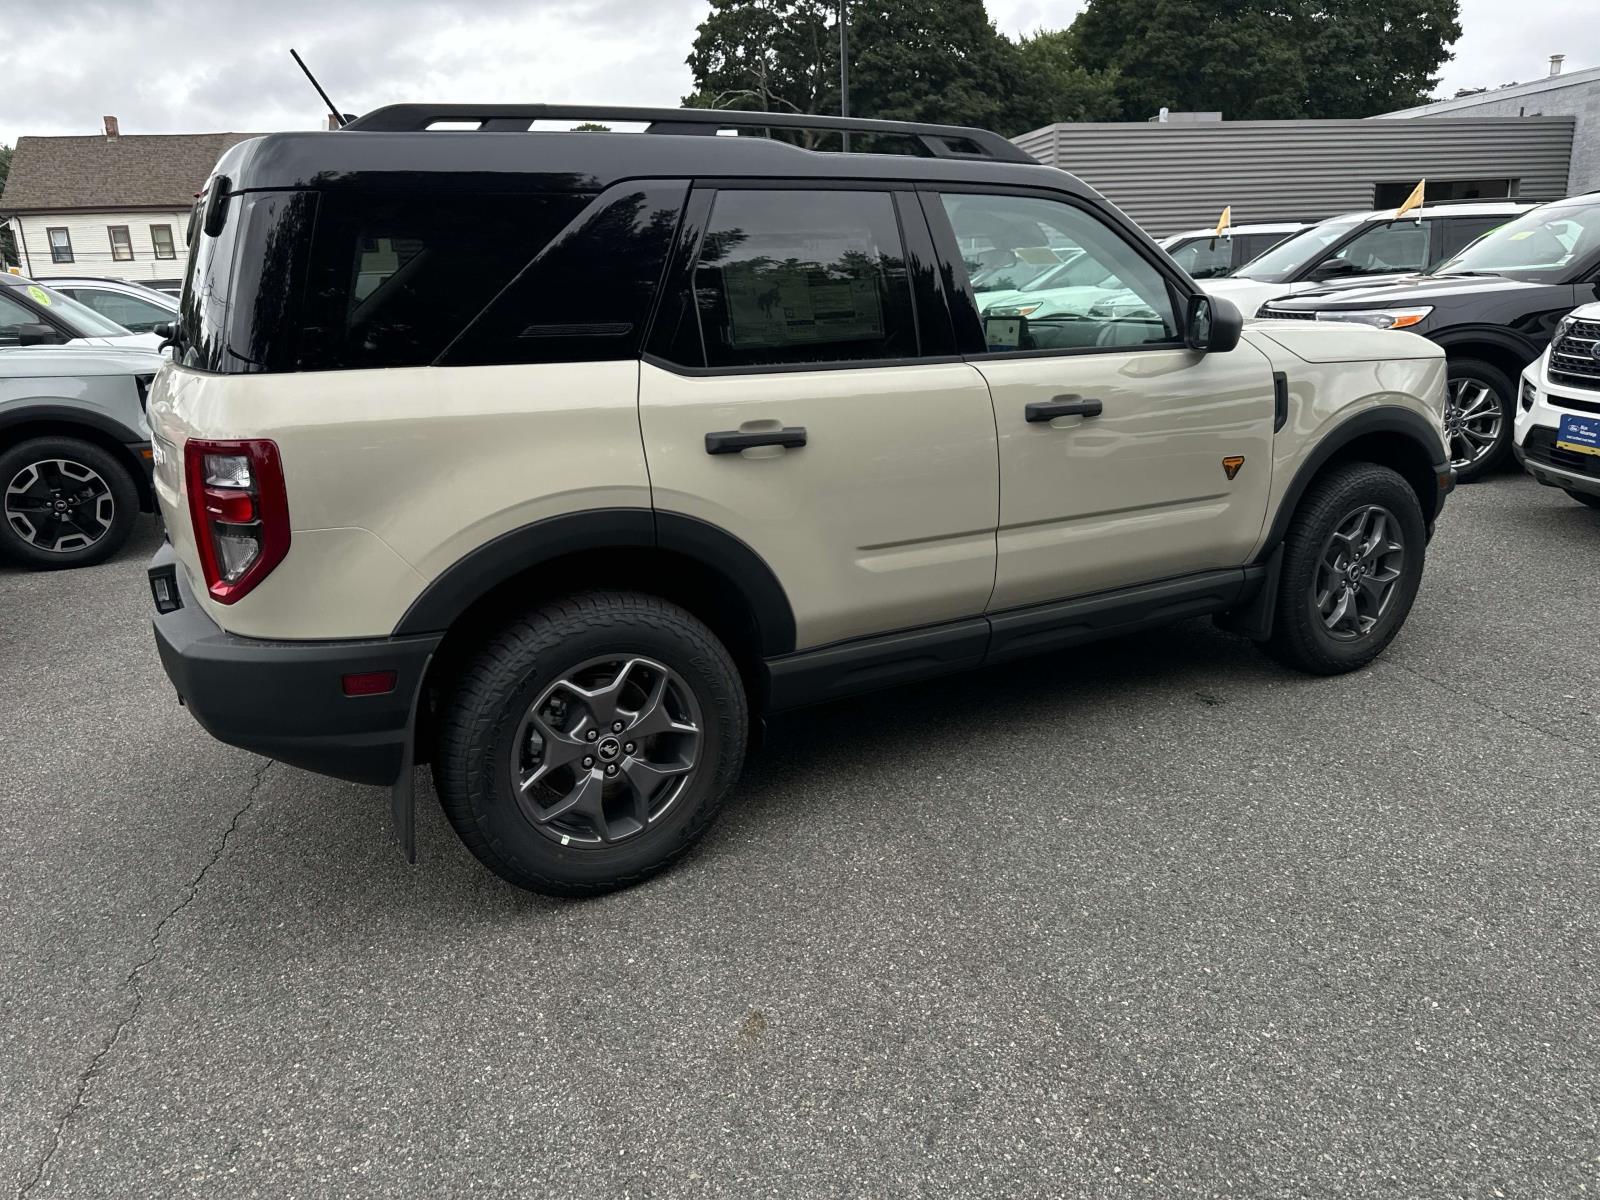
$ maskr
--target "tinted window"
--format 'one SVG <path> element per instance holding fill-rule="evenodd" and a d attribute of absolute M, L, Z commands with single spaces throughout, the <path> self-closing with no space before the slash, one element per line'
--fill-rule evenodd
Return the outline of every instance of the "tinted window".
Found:
<path fill-rule="evenodd" d="M 1205 238 L 1192 241 L 1172 251 L 1172 258 L 1194 279 L 1218 277 L 1228 274 L 1232 267 L 1233 240 L 1228 238 Z"/>
<path fill-rule="evenodd" d="M 1291 235 L 1287 233 L 1259 233 L 1246 235 L 1236 235 L 1234 259 L 1236 264 L 1242 265 L 1251 261 Z"/>
<path fill-rule="evenodd" d="M 918 353 L 910 285 L 892 199 L 888 192 L 731 190 L 717 193 L 695 269 L 694 288 L 708 366 L 738 366 L 906 358 Z"/>
<path fill-rule="evenodd" d="M 1503 224 L 1511 218 L 1504 216 L 1482 216 L 1453 218 L 1442 221 L 1442 245 L 1436 246 L 1434 255 L 1435 259 L 1454 255 L 1481 236 Z"/>
<path fill-rule="evenodd" d="M 990 351 L 1103 348 L 1175 343 L 1178 330 L 1171 294 L 1162 273 L 1119 233 L 1087 211 L 1062 202 L 1025 197 L 949 194 L 940 197 L 957 240 L 984 237 L 1019 249 L 1065 243 L 1082 249 L 1070 266 L 1071 279 L 1058 286 L 976 297 Z"/>
<path fill-rule="evenodd" d="M 73 288 L 65 290 L 69 296 L 134 333 L 150 332 L 156 324 L 174 320 L 173 312 L 154 303 L 130 296 L 96 289 Z"/>
<path fill-rule="evenodd" d="M 1318 277 L 1335 277 L 1396 274 L 1422 270 L 1430 261 L 1430 240 L 1435 221 L 1402 220 L 1374 223 L 1333 255 L 1317 264 L 1314 274 Z"/>
<path fill-rule="evenodd" d="M 1499 226 L 1436 269 L 1439 274 L 1474 271 L 1500 274 L 1537 281 L 1553 281 L 1591 264 L 1596 254 L 1600 254 L 1600 201 L 1585 197 L 1537 208 Z"/>
<path fill-rule="evenodd" d="M 446 353 L 444 364 L 463 364 L 586 361 L 635 357 L 676 231 L 687 188 L 686 182 L 661 181 L 643 185 L 626 185 L 620 192 L 600 198 L 542 251 Z"/>
<path fill-rule="evenodd" d="M 589 198 L 569 195 L 338 191 L 321 195 L 306 280 L 302 330 L 296 364 L 301 369 L 349 369 L 427 365 L 447 347 Z M 236 297 L 266 297 L 267 286 L 240 277 L 232 287 Z"/>
<path fill-rule="evenodd" d="M 40 323 L 41 319 L 25 306 L 5 295 L 0 293 L 0 346 L 13 346 L 20 343 L 19 325 Z"/>

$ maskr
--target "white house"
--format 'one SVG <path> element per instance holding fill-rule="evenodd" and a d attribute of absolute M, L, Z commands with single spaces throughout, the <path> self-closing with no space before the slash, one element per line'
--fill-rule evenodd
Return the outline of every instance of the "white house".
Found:
<path fill-rule="evenodd" d="M 255 134 L 120 135 L 115 117 L 106 117 L 103 136 L 19 137 L 4 191 L 0 196 L 0 216 L 11 229 L 24 275 L 46 281 L 54 276 L 89 275 L 175 285 L 181 281 L 186 255 L 186 230 L 194 195 L 203 185 L 216 161 L 228 147 Z"/>

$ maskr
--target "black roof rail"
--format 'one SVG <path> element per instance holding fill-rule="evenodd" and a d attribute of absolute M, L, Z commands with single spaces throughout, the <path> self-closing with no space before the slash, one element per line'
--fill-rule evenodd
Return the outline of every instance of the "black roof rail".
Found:
<path fill-rule="evenodd" d="M 950 159 L 986 159 L 1037 165 L 1037 160 L 1007 139 L 990 131 L 968 127 L 841 117 L 715 109 L 678 109 L 602 106 L 526 104 L 431 104 L 405 103 L 378 108 L 344 125 L 340 132 L 421 132 L 438 123 L 475 124 L 479 132 L 528 132 L 536 120 L 645 123 L 647 133 L 714 135 L 721 129 L 796 130 L 890 135 L 914 141 L 934 157 Z"/>

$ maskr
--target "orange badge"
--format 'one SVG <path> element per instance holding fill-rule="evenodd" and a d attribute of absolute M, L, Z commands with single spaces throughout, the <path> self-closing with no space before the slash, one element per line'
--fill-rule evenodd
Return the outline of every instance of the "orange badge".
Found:
<path fill-rule="evenodd" d="M 1230 481 L 1235 478 L 1245 461 L 1245 457 L 1241 455 L 1230 455 L 1222 458 L 1222 464 L 1227 477 Z"/>

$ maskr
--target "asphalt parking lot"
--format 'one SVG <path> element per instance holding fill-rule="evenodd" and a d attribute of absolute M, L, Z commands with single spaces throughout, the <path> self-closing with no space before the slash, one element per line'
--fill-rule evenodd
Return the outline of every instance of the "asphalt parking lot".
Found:
<path fill-rule="evenodd" d="M 0 1172 L 26 1197 L 431 1195 L 666 1196 L 1570 1196 L 1600 1192 L 1600 623 L 1600 516 L 1515 474 L 1458 491 L 1433 545 L 1421 599 L 1399 641 L 1376 667 L 1336 681 L 1292 677 L 1207 623 L 804 713 L 778 724 L 721 825 L 679 870 L 630 892 L 587 903 L 544 901 L 500 884 L 459 846 L 424 790 L 414 869 L 387 842 L 385 794 L 301 773 L 213 743 L 173 701 L 149 636 L 143 563 L 159 536 L 151 526 L 113 564 L 72 574 L 0 573 L 0 947 Z"/>

